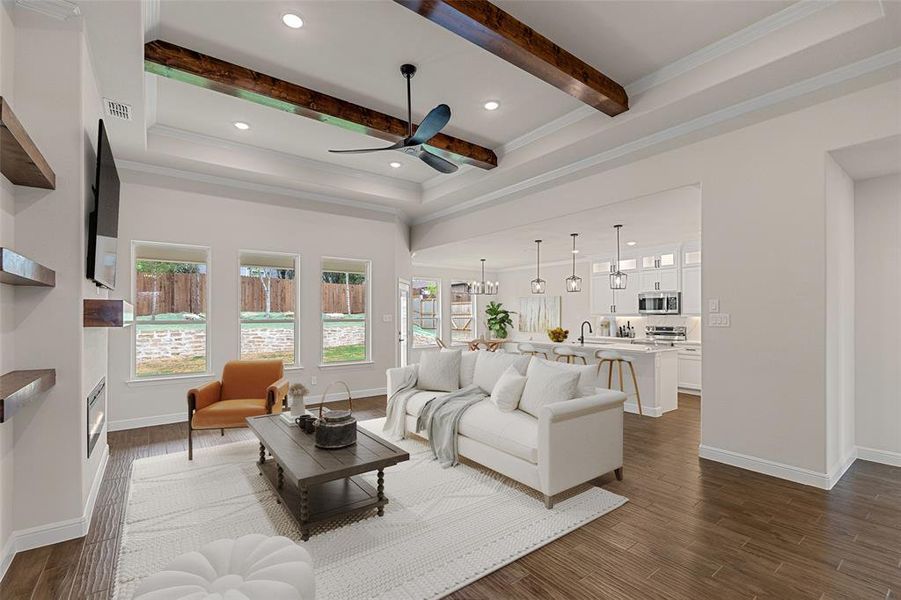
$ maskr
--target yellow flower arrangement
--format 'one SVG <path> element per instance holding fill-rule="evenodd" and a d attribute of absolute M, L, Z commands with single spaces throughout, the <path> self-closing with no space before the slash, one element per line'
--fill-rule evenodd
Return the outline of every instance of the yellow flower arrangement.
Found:
<path fill-rule="evenodd" d="M 561 342 L 565 341 L 569 334 L 569 330 L 565 330 L 560 327 L 556 327 L 547 331 L 549 337 L 551 341 L 556 342 Z"/>

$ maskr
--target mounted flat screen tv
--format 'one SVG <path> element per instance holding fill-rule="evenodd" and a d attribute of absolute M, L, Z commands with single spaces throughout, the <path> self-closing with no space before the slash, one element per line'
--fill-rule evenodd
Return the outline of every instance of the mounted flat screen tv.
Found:
<path fill-rule="evenodd" d="M 99 286 L 111 289 L 115 289 L 116 279 L 120 181 L 112 152 L 102 118 L 99 125 L 96 172 L 93 188 L 94 198 L 94 208 L 89 219 L 87 269 L 87 277 L 92 280 Z"/>

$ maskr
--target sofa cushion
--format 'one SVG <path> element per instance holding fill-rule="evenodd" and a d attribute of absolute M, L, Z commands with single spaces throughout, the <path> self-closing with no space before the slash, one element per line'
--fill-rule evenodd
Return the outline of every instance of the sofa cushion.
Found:
<path fill-rule="evenodd" d="M 419 361 L 417 387 L 420 389 L 450 392 L 459 389 L 460 380 L 461 350 L 452 351 L 428 351 L 422 353 Z"/>
<path fill-rule="evenodd" d="M 464 412 L 459 424 L 459 434 L 534 464 L 538 463 L 538 419 L 518 410 L 507 412 L 501 411 L 488 399 L 472 406 Z"/>
<path fill-rule="evenodd" d="M 526 377 L 516 370 L 516 366 L 510 366 L 504 372 L 491 392 L 490 399 L 495 406 L 500 410 L 506 412 L 512 411 L 516 409 L 520 401 L 521 395 L 526 383 Z"/>
<path fill-rule="evenodd" d="M 504 371 L 511 366 L 515 366 L 517 371 L 525 375 L 531 356 L 523 355 L 493 352 L 479 351 L 477 355 L 473 381 L 478 386 L 487 393 L 491 393 Z"/>
<path fill-rule="evenodd" d="M 192 418 L 192 427 L 196 429 L 246 427 L 245 417 L 257 416 L 266 414 L 266 406 L 267 402 L 266 398 L 254 399 L 237 399 L 221 400 L 195 412 Z"/>
<path fill-rule="evenodd" d="M 573 399 L 578 396 L 580 372 L 568 370 L 562 370 L 545 361 L 536 361 L 530 366 L 526 383 L 518 409 L 538 418 L 541 407 L 547 404 Z"/>
<path fill-rule="evenodd" d="M 474 374 L 479 351 L 462 351 L 461 358 L 460 381 L 460 388 L 463 388 L 473 384 Z"/>
<path fill-rule="evenodd" d="M 587 366 L 554 361 L 549 361 L 535 357 L 529 365 L 530 372 L 536 363 L 540 363 L 562 371 L 579 373 L 578 390 L 578 396 L 584 396 L 593 395 L 597 386 L 597 366 L 593 364 Z M 529 372 L 525 373 L 528 377 Z"/>

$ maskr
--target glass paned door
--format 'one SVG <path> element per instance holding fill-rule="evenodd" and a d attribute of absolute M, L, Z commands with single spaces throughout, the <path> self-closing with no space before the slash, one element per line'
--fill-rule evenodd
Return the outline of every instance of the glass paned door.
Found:
<path fill-rule="evenodd" d="M 409 343 L 408 343 L 410 327 L 409 316 L 409 308 L 411 288 L 409 282 L 403 280 L 399 280 L 398 285 L 397 329 L 397 364 L 402 367 L 407 365 L 408 359 Z"/>

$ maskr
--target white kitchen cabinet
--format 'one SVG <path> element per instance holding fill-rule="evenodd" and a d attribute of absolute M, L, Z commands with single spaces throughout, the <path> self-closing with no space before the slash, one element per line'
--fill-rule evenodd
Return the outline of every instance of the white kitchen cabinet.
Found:
<path fill-rule="evenodd" d="M 665 291 L 679 291 L 679 275 L 678 270 L 674 268 L 662 269 L 655 269 L 642 270 L 639 275 L 639 282 L 638 291 L 642 292 Z"/>
<path fill-rule="evenodd" d="M 701 264 L 683 267 L 682 272 L 682 314 L 687 315 L 701 315 L 702 311 L 701 288 Z"/>
<path fill-rule="evenodd" d="M 614 290 L 610 289 L 609 282 L 609 274 L 592 275 L 591 280 L 591 311 L 593 315 L 607 315 L 614 313 L 615 297 Z"/>
<path fill-rule="evenodd" d="M 684 346 L 679 347 L 678 358 L 678 385 L 680 389 L 690 390 L 700 392 L 701 390 L 701 381 L 702 355 L 700 346 Z"/>
<path fill-rule="evenodd" d="M 640 262 L 641 269 L 661 269 L 677 267 L 680 250 L 679 247 L 654 248 L 646 254 L 642 254 Z"/>

